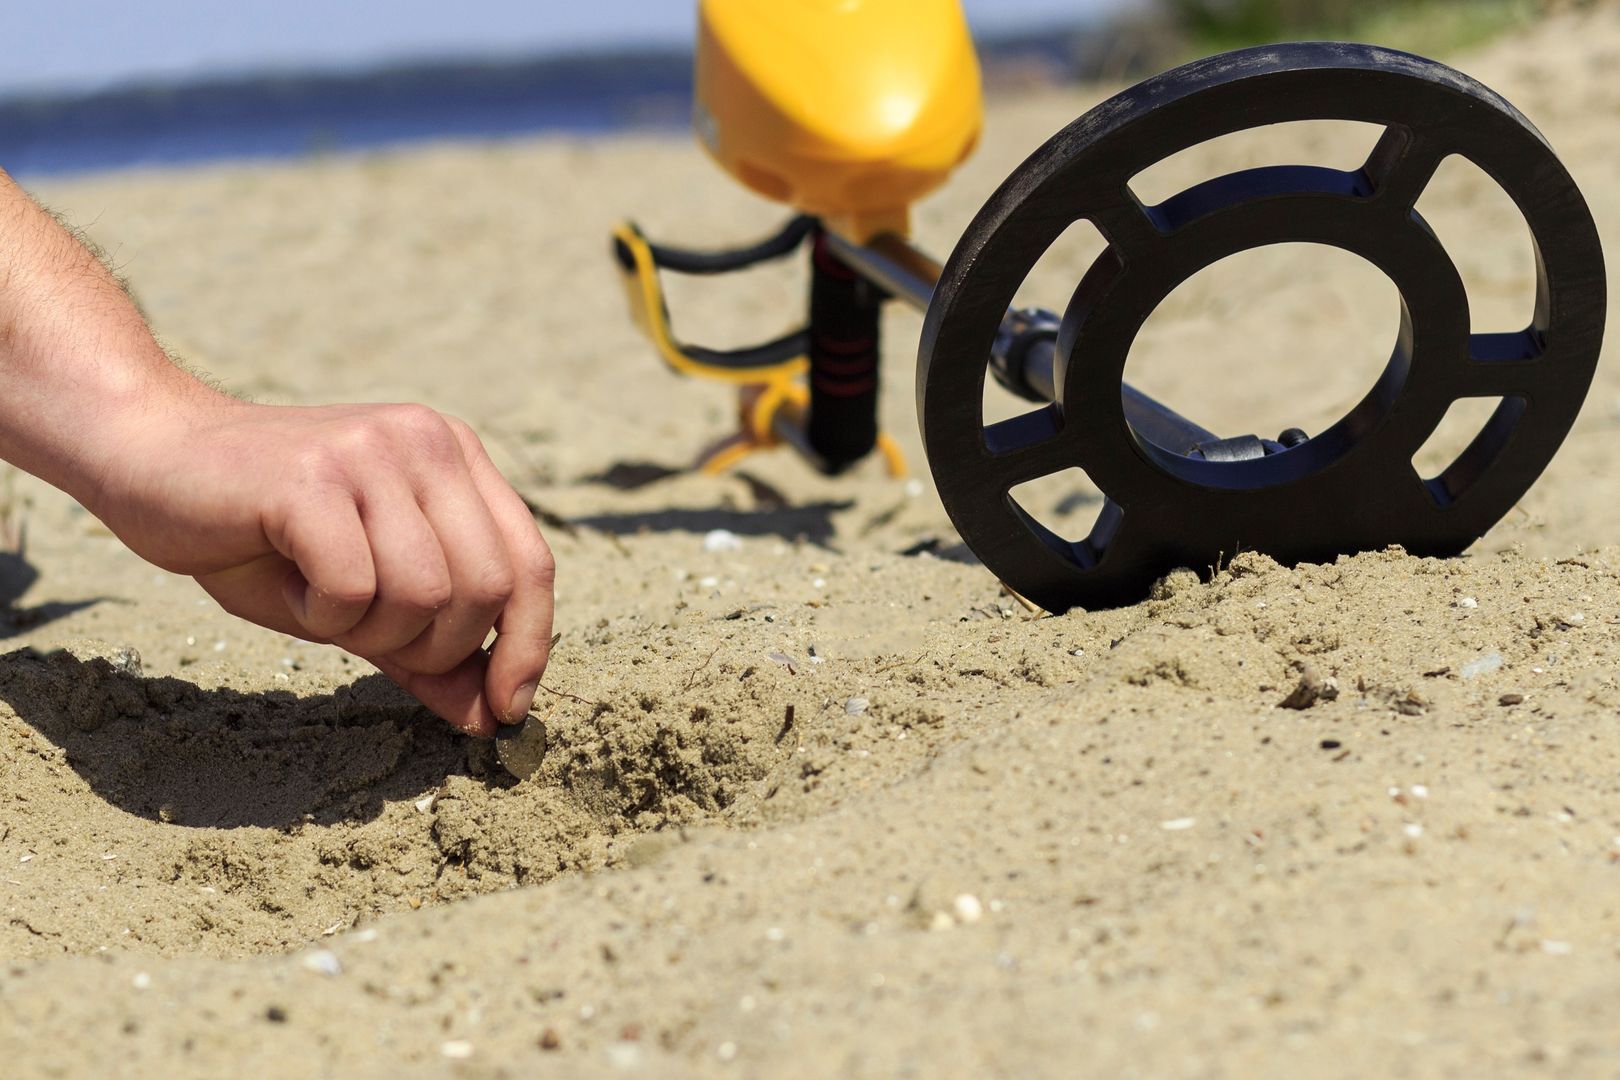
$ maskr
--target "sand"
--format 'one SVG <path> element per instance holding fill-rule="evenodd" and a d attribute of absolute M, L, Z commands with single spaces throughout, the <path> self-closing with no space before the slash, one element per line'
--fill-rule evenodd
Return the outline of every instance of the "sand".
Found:
<path fill-rule="evenodd" d="M 168 344 L 235 390 L 267 401 L 426 400 L 471 421 L 525 496 L 546 511 L 559 561 L 559 644 L 543 699 L 550 748 L 538 773 L 520 783 L 497 764 L 491 744 L 452 735 L 357 661 L 231 621 L 194 586 L 143 565 L 65 497 L 22 477 L 28 559 L 4 561 L 0 717 L 0 1044 L 6 1075 L 388 1076 L 649 1075 L 1479 1075 L 1521 1070 L 1610 1076 L 1620 1044 L 1614 970 L 1620 955 L 1620 637 L 1620 485 L 1608 463 L 1620 415 L 1620 370 L 1609 360 L 1564 451 L 1531 495 L 1465 558 L 1433 562 L 1386 551 L 1293 570 L 1244 554 L 1206 582 L 1178 572 L 1136 608 L 1053 618 L 1026 612 L 960 549 L 926 479 L 909 486 L 870 466 L 832 482 L 778 452 L 718 480 L 676 472 L 731 420 L 725 390 L 668 376 L 626 323 L 604 242 L 621 213 L 672 241 L 726 243 L 765 231 L 780 213 L 744 195 L 684 140 L 629 138 L 432 147 L 367 156 L 92 177 L 35 186 L 111 251 Z M 1172 297 L 1143 340 L 1131 376 L 1221 430 L 1329 420 L 1375 372 L 1394 328 L 1390 286 L 1359 265 L 1274 251 Z M 1561 20 L 1463 62 L 1536 119 L 1583 185 L 1608 240 L 1620 219 L 1620 24 L 1612 13 Z M 1533 266 L 1502 197 L 1464 169 L 1442 177 L 1425 209 L 1458 248 L 1481 322 L 1523 320 Z M 920 241 L 941 253 L 1009 167 L 1103 93 L 1091 89 L 995 103 L 981 155 L 917 214 Z M 799 270 L 677 289 L 675 313 L 689 337 L 729 344 L 780 330 L 801 307 Z M 889 314 L 885 421 L 921 467 L 910 387 L 917 317 Z M 1081 488 L 1043 485 L 1029 506 L 1077 532 L 1097 507 Z M 1029 291 L 1059 306 L 1083 263 L 1084 238 L 1041 265 Z M 1310 129 L 1292 145 L 1331 162 L 1347 153 Z M 1223 168 L 1258 151 L 1222 147 Z"/>

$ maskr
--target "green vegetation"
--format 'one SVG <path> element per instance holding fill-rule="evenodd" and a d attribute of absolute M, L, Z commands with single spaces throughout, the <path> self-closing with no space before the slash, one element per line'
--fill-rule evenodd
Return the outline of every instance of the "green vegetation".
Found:
<path fill-rule="evenodd" d="M 1272 41 L 1323 38 L 1367 41 L 1430 55 L 1460 51 L 1527 24 L 1551 6 L 1546 0 L 1288 0 L 1163 0 L 1164 6 L 1199 50 L 1211 52 Z"/>

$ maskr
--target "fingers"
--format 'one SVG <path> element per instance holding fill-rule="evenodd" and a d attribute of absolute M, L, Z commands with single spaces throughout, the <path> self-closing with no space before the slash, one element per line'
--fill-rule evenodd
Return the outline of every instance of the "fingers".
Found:
<path fill-rule="evenodd" d="M 416 671 L 448 671 L 480 645 L 482 638 L 434 666 L 415 662 L 403 652 L 430 631 L 439 618 L 453 617 L 454 585 L 449 562 L 454 553 L 429 522 L 410 487 L 399 481 L 382 481 L 368 493 L 363 517 L 377 584 L 374 600 L 363 618 L 335 641 L 344 649 L 371 660 L 384 655 Z"/>
<path fill-rule="evenodd" d="M 318 633 L 371 662 L 458 729 L 474 734 L 491 734 L 497 721 L 520 722 L 529 710 L 548 659 L 553 612 L 553 559 L 525 504 L 492 464 L 478 439 L 465 424 L 416 407 L 394 414 L 385 453 L 370 453 L 352 490 L 360 493 L 331 514 L 311 508 L 289 532 L 288 551 L 304 576 L 289 575 L 288 604 L 312 636 Z M 493 626 L 499 631 L 491 653 L 481 649 Z"/>
<path fill-rule="evenodd" d="M 513 570 L 507 544 L 458 450 L 455 470 L 420 492 L 421 512 L 443 553 L 448 581 L 448 601 L 416 638 L 393 653 L 391 659 L 419 672 L 447 672 L 482 645 L 513 594 Z M 497 713 L 506 711 L 508 702 L 494 703 Z"/>
<path fill-rule="evenodd" d="M 447 673 L 439 674 L 426 674 L 413 671 L 384 658 L 372 661 L 376 666 L 424 705 L 459 730 L 472 736 L 489 737 L 497 731 L 497 720 L 485 699 L 483 691 L 488 658 L 480 649 Z"/>
<path fill-rule="evenodd" d="M 554 557 L 525 504 L 494 466 L 474 434 L 462 423 L 451 421 L 465 453 L 472 476 L 504 540 L 512 569 L 511 593 L 500 615 L 487 673 L 485 696 L 505 723 L 519 723 L 529 711 L 548 662 L 554 614 Z"/>
<path fill-rule="evenodd" d="M 297 567 L 297 574 L 285 575 L 281 591 L 289 609 L 306 636 L 321 640 L 333 639 L 351 630 L 366 614 L 376 592 L 377 582 L 370 541 L 352 494 L 335 488 L 310 494 L 280 521 L 268 523 L 266 532 L 273 546 Z"/>

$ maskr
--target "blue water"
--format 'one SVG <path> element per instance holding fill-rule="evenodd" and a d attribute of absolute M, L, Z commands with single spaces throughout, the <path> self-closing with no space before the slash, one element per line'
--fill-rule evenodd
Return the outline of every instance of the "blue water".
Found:
<path fill-rule="evenodd" d="M 235 78 L 168 86 L 131 87 L 89 95 L 29 100 L 0 100 L 0 167 L 24 177 L 143 166 L 162 166 L 231 159 L 284 158 L 370 149 L 429 139 L 492 139 L 548 132 L 588 135 L 633 128 L 681 131 L 689 124 L 692 79 L 690 54 L 684 51 L 554 58 L 486 64 L 442 63 L 342 74 Z M 1082 74 L 1106 36 L 1063 31 L 980 41 L 986 67 L 1035 63 L 1048 71 Z"/>
<path fill-rule="evenodd" d="M 235 79 L 166 87 L 140 87 L 77 97 L 0 103 L 0 168 L 24 176 L 244 158 L 280 158 L 366 149 L 428 139 L 487 139 L 547 132 L 594 134 L 628 127 L 682 129 L 688 122 L 691 87 L 690 56 L 665 53 L 480 65 L 437 65 L 345 75 Z"/>

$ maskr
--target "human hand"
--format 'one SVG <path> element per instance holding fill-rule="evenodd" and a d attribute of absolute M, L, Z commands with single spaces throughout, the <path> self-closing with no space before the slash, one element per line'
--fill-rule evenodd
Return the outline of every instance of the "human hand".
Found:
<path fill-rule="evenodd" d="M 90 508 L 136 553 L 167 570 L 193 576 L 228 612 L 263 626 L 317 642 L 329 642 L 368 660 L 456 728 L 475 735 L 492 735 L 498 722 L 520 723 L 531 704 L 548 659 L 553 615 L 553 557 L 526 506 L 493 465 L 475 433 L 461 421 L 415 405 L 262 406 L 201 394 L 178 409 L 147 413 L 124 435 Z M 491 650 L 481 648 L 492 627 L 498 632 Z"/>

